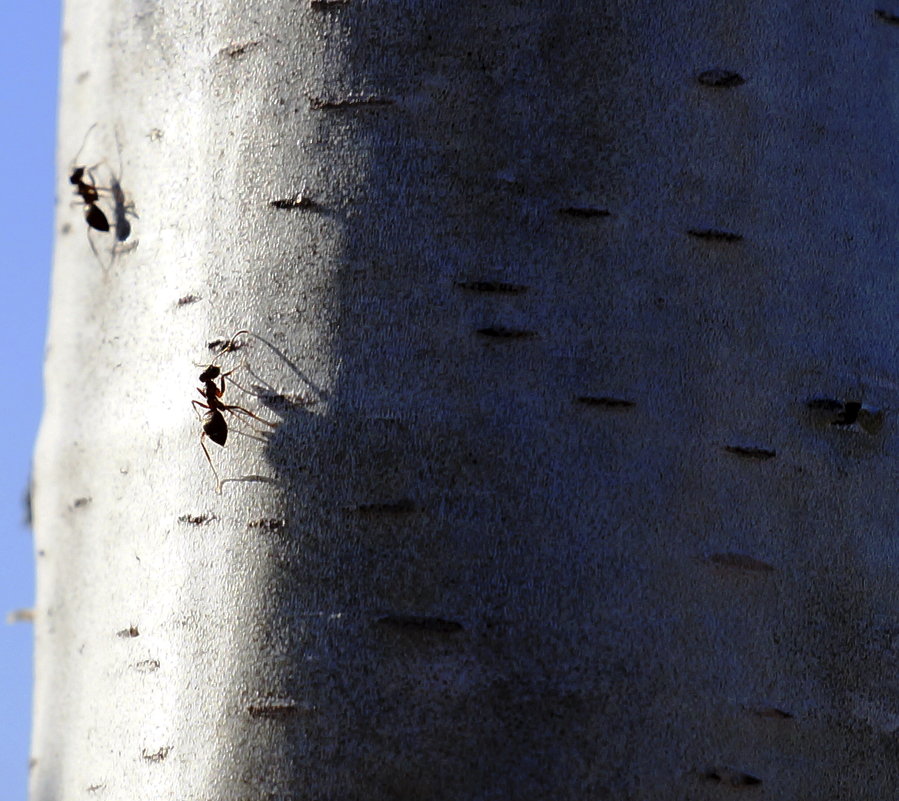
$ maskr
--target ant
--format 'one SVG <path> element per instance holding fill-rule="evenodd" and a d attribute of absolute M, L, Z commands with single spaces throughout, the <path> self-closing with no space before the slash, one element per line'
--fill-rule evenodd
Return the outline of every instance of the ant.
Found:
<path fill-rule="evenodd" d="M 108 220 L 104 212 L 96 205 L 99 198 L 100 189 L 95 184 L 90 169 L 83 166 L 75 166 L 72 171 L 69 180 L 76 187 L 75 191 L 83 200 L 85 207 L 85 219 L 90 227 L 101 232 L 108 232 L 110 228 Z M 90 183 L 83 178 L 87 171 Z"/>
<path fill-rule="evenodd" d="M 206 410 L 202 415 L 203 429 L 200 439 L 201 446 L 218 483 L 218 489 L 220 493 L 222 482 L 214 466 L 204 441 L 207 437 L 215 443 L 223 447 L 227 441 L 228 431 L 228 424 L 223 412 L 227 411 L 234 415 L 243 414 L 272 427 L 278 425 L 260 418 L 252 412 L 240 406 L 223 403 L 221 399 L 225 391 L 225 378 L 240 368 L 238 366 L 227 372 L 222 372 L 220 367 L 213 362 L 200 373 L 199 380 L 204 386 L 196 388 L 205 402 L 193 400 L 194 409 L 200 408 Z M 239 336 L 251 333 L 245 329 L 234 334 L 219 354 L 220 356 L 235 349 L 235 342 Z"/>

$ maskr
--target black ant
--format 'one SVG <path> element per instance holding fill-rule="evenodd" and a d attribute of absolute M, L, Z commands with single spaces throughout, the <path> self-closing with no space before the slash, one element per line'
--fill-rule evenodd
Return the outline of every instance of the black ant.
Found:
<path fill-rule="evenodd" d="M 89 169 L 83 166 L 75 166 L 72 171 L 69 180 L 76 187 L 75 191 L 83 200 L 85 207 L 85 218 L 90 228 L 107 233 L 110 229 L 108 220 L 105 214 L 97 205 L 100 190 L 93 181 L 93 177 Z M 86 171 L 91 182 L 90 183 L 84 179 Z"/>
<path fill-rule="evenodd" d="M 228 434 L 228 424 L 223 412 L 227 411 L 233 414 L 243 414 L 272 427 L 278 425 L 260 418 L 252 412 L 240 406 L 222 403 L 221 399 L 225 391 L 225 378 L 236 371 L 238 366 L 227 372 L 222 372 L 220 367 L 214 362 L 204 369 L 198 377 L 203 386 L 196 388 L 205 401 L 192 400 L 192 405 L 206 410 L 203 414 L 203 432 L 200 438 L 201 446 L 218 483 L 218 491 L 221 491 L 222 482 L 214 466 L 204 441 L 207 437 L 220 446 L 225 446 Z M 246 330 L 241 330 L 234 335 L 220 352 L 220 356 L 235 349 L 235 341 L 240 335 L 251 333 Z M 216 379 L 220 382 L 217 386 Z"/>

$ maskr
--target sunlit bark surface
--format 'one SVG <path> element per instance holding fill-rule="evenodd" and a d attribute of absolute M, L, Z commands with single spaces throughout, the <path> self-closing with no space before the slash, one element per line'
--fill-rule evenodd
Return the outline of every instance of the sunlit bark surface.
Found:
<path fill-rule="evenodd" d="M 31 799 L 239 800 L 704 799 L 741 787 L 775 798 L 890 799 L 899 783 L 899 626 L 897 526 L 896 144 L 899 17 L 858 4 L 503 3 L 306 0 L 209 2 L 71 0 L 66 5 L 61 86 L 58 231 L 46 371 L 46 410 L 36 454 L 37 664 Z M 262 419 L 224 410 L 227 443 L 200 442 L 199 373 L 213 362 L 228 374 L 221 399 Z M 112 230 L 90 230 L 68 177 L 78 164 Z"/>

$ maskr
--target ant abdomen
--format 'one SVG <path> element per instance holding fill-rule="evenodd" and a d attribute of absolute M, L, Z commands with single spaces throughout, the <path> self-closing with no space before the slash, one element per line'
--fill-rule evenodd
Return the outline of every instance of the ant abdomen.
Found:
<path fill-rule="evenodd" d="M 207 413 L 203 426 L 204 433 L 214 442 L 220 446 L 224 446 L 226 442 L 228 433 L 228 426 L 222 413 L 218 409 L 214 409 Z"/>
<path fill-rule="evenodd" d="M 108 232 L 110 228 L 108 220 L 103 211 L 97 205 L 91 204 L 87 204 L 85 212 L 85 219 L 90 227 L 102 232 Z"/>

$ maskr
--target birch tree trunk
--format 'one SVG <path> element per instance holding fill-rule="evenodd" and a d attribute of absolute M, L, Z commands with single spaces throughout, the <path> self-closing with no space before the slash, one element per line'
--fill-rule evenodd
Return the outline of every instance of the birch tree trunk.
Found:
<path fill-rule="evenodd" d="M 39 568 L 32 801 L 75 799 L 483 799 L 704 799 L 741 785 L 774 798 L 893 798 L 899 778 L 899 604 L 897 598 L 896 156 L 899 18 L 859 3 L 547 3 L 71 0 L 66 4 L 60 120 L 60 203 L 44 419 L 37 449 L 35 516 Z M 201 424 L 191 407 L 201 366 L 216 361 L 231 379 L 222 398 L 278 426 L 231 414 L 225 447 L 206 440 L 221 492 L 200 446 Z M 133 230 L 125 240 L 89 228 L 70 201 L 69 171 L 79 163 L 99 188 L 118 180 L 137 217 L 104 191 L 94 205 Z M 238 329 L 237 350 L 216 355 Z"/>

